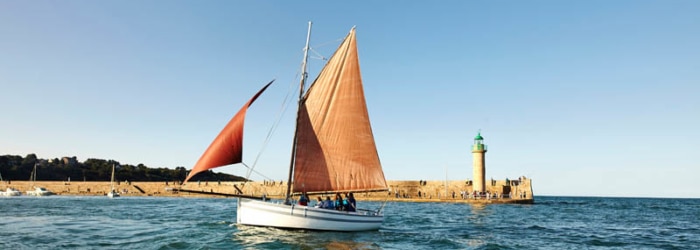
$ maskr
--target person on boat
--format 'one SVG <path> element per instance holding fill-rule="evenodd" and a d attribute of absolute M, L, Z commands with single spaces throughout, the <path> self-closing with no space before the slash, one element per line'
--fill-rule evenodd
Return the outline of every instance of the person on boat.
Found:
<path fill-rule="evenodd" d="M 314 207 L 318 208 L 322 208 L 323 206 L 323 198 L 322 200 L 321 196 L 317 196 L 317 202 L 315 206 Z"/>
<path fill-rule="evenodd" d="M 303 192 L 300 197 L 298 203 L 299 205 L 306 206 L 308 205 L 308 201 L 309 201 L 308 197 L 305 192 Z"/>
<path fill-rule="evenodd" d="M 347 194 L 346 199 L 347 206 L 346 207 L 346 211 L 351 212 L 355 212 L 356 210 L 356 201 L 353 194 L 351 192 Z"/>
<path fill-rule="evenodd" d="M 340 193 L 336 193 L 335 200 L 335 209 L 341 211 L 345 210 L 344 209 L 344 206 L 342 196 L 341 197 Z"/>
<path fill-rule="evenodd" d="M 342 202 L 342 209 L 340 210 L 344 211 L 348 211 L 349 202 L 348 201 L 348 196 L 349 195 L 345 194 L 345 199 L 344 197 L 343 199 L 341 195 Z"/>
<path fill-rule="evenodd" d="M 334 209 L 335 207 L 333 201 L 331 201 L 329 196 L 326 196 L 326 200 L 323 203 L 323 204 L 322 208 L 329 209 Z"/>

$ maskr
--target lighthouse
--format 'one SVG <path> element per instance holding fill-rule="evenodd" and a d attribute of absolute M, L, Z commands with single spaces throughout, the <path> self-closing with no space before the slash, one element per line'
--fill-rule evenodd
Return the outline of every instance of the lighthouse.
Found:
<path fill-rule="evenodd" d="M 473 191 L 480 192 L 486 192 L 485 183 L 485 154 L 487 151 L 487 146 L 483 142 L 483 138 L 479 132 L 474 139 L 474 143 L 472 147 L 473 161 Z"/>

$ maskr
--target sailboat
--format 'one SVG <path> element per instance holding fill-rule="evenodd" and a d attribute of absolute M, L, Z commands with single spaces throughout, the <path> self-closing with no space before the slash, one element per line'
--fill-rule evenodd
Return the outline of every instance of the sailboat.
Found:
<path fill-rule="evenodd" d="M 25 191 L 27 195 L 36 196 L 49 196 L 54 194 L 54 193 L 42 187 L 38 187 L 34 186 L 34 184 L 36 180 L 37 169 L 37 165 L 35 162 L 34 167 L 34 168 L 30 176 L 30 188 L 34 188 L 34 190 Z"/>
<path fill-rule="evenodd" d="M 16 189 L 11 187 L 7 187 L 6 191 L 0 191 L 0 196 L 21 196 L 21 192 L 20 191 Z"/>
<path fill-rule="evenodd" d="M 118 197 L 120 196 L 118 192 L 116 190 L 114 185 L 115 179 L 115 164 L 113 164 L 113 166 L 111 178 L 110 184 L 111 184 L 110 190 L 107 195 L 110 198 Z"/>
<path fill-rule="evenodd" d="M 332 231 L 366 231 L 379 229 L 384 219 L 383 206 L 373 210 L 357 209 L 353 211 L 340 211 L 293 204 L 293 196 L 301 194 L 343 194 L 347 196 L 353 192 L 374 192 L 387 191 L 388 187 L 380 162 L 369 120 L 360 71 L 356 40 L 356 31 L 354 26 L 308 89 L 304 92 L 311 26 L 309 22 L 301 76 L 299 98 L 295 131 L 293 142 L 285 200 L 275 202 L 264 198 L 258 199 L 242 195 L 237 198 L 237 224 L 293 229 L 302 229 Z M 213 168 L 242 162 L 242 143 L 244 119 L 249 106 L 271 85 L 271 81 L 251 98 L 228 123 L 200 158 L 187 177 L 185 183 L 196 174 Z"/>
<path fill-rule="evenodd" d="M 21 194 L 21 192 L 20 191 L 16 189 L 11 187 L 7 187 L 6 190 L 7 191 L 0 191 L 0 196 L 20 196 Z M 4 182 L 4 180 L 2 178 L 1 172 L 0 174 L 0 181 Z"/>

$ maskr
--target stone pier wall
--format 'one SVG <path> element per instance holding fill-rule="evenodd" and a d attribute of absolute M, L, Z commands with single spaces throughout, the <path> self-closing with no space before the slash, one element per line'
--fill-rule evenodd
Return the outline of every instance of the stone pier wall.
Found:
<path fill-rule="evenodd" d="M 486 180 L 485 186 L 487 191 L 492 194 L 489 200 L 485 197 L 475 197 L 470 196 L 462 197 L 462 193 L 473 194 L 473 188 L 472 183 L 468 181 L 428 181 L 416 180 L 388 181 L 390 191 L 384 192 L 362 193 L 355 193 L 356 198 L 368 200 L 385 200 L 426 201 L 450 201 L 477 200 L 492 203 L 502 202 L 507 203 L 518 200 L 533 201 L 533 192 L 531 179 L 522 177 L 514 180 Z M 210 195 L 181 192 L 175 193 L 167 190 L 167 188 L 179 188 L 204 192 L 232 194 L 236 193 L 235 185 L 246 195 L 260 196 L 264 194 L 271 198 L 284 198 L 286 187 L 286 182 L 250 182 L 246 183 L 238 182 L 191 182 L 184 185 L 178 185 L 172 182 L 127 182 L 121 181 L 114 187 L 125 196 L 165 196 L 204 197 Z M 43 187 L 59 195 L 106 195 L 110 188 L 110 182 L 103 181 L 91 182 L 75 181 L 71 182 L 57 181 L 36 181 L 33 186 Z M 29 190 L 33 190 L 32 184 L 28 181 L 1 181 L 0 190 L 4 191 L 8 187 L 16 188 L 24 193 Z M 313 200 L 318 195 L 310 195 Z"/>

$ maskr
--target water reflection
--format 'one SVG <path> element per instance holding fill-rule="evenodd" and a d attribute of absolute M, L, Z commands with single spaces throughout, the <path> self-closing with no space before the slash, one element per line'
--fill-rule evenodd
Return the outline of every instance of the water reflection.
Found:
<path fill-rule="evenodd" d="M 281 229 L 266 227 L 262 227 L 239 225 L 233 224 L 237 229 L 233 234 L 232 240 L 237 244 L 250 249 L 271 248 L 286 248 L 291 247 L 305 249 L 380 249 L 380 247 L 371 239 L 379 233 L 375 231 L 365 232 L 330 232 L 303 230 Z"/>
<path fill-rule="evenodd" d="M 476 222 L 483 223 L 486 218 L 491 215 L 492 215 L 492 211 L 488 205 L 484 204 L 469 204 L 470 209 L 470 213 L 468 217 L 468 219 L 472 222 Z"/>

